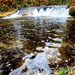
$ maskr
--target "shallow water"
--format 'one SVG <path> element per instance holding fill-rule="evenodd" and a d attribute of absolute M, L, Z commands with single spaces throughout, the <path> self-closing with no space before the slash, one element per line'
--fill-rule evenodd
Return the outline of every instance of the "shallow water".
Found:
<path fill-rule="evenodd" d="M 59 17 L 61 18 L 54 17 L 56 18 L 44 17 L 23 17 L 19 18 L 3 20 L 1 18 L 0 23 L 0 74 L 3 75 L 8 75 L 10 72 L 10 75 L 12 75 L 12 71 L 13 73 L 19 70 L 26 74 L 23 75 L 28 75 L 27 73 L 31 71 L 32 70 L 36 72 L 39 70 L 44 70 L 47 75 L 50 75 L 51 71 L 61 66 L 71 65 L 74 66 L 75 64 L 75 29 L 75 19 L 73 18 Z M 17 73 L 13 75 L 19 75 L 19 73 Z M 18 69 L 18 70 L 14 71 L 14 69 Z M 25 67 L 22 65 L 26 64 L 24 65 L 27 67 Z M 23 69 L 21 68 L 23 66 Z"/>

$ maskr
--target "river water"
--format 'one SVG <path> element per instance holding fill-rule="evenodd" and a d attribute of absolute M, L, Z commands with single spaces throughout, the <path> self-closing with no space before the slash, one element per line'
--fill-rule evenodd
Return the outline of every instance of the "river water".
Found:
<path fill-rule="evenodd" d="M 61 14 L 59 18 L 58 16 L 51 17 L 47 15 L 45 16 L 40 16 L 32 17 L 34 16 L 22 17 L 14 18 L 0 19 L 0 75 L 34 75 L 40 75 L 40 73 L 44 73 L 44 75 L 51 75 L 51 72 L 56 69 L 60 67 L 61 66 L 74 66 L 75 64 L 75 18 L 69 17 L 63 17 Z M 48 8 L 47 10 L 49 10 Z"/>

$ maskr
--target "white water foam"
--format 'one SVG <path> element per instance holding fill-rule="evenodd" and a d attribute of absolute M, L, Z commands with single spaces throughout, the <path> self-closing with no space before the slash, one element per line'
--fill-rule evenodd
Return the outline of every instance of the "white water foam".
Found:
<path fill-rule="evenodd" d="M 69 12 L 68 14 L 69 10 L 70 9 L 62 8 L 47 8 L 45 11 L 42 7 L 39 11 L 35 8 L 34 10 L 30 12 L 28 12 L 28 16 L 44 16 L 57 17 L 69 17 Z M 30 13 L 32 12 L 33 14 Z"/>
<path fill-rule="evenodd" d="M 40 74 L 39 70 L 41 70 L 43 74 L 45 74 L 45 75 L 51 75 L 51 70 L 48 65 L 49 64 L 49 61 L 47 60 L 47 58 L 46 58 L 46 54 L 43 53 L 39 53 L 34 59 L 30 59 L 28 58 L 25 60 L 25 63 L 22 66 L 11 72 L 10 73 L 9 75 L 42 75 Z M 26 72 L 22 72 L 23 69 L 25 69 L 27 67 L 28 70 Z M 43 70 L 43 71 L 42 70 Z"/>
<path fill-rule="evenodd" d="M 52 70 L 50 69 L 49 64 L 53 63 L 57 63 L 62 60 L 59 58 L 60 54 L 58 51 L 58 49 L 52 48 L 52 49 L 47 46 L 43 47 L 45 48 L 39 47 L 35 48 L 38 50 L 42 49 L 41 50 L 45 51 L 41 53 L 37 53 L 36 57 L 33 59 L 29 59 L 33 56 L 35 55 L 33 53 L 29 54 L 24 57 L 23 56 L 23 61 L 25 58 L 25 60 L 24 64 L 20 67 L 16 69 L 9 73 L 9 75 L 51 75 Z M 21 72 L 25 69 L 27 68 L 27 71 L 23 72 Z M 53 61 L 54 62 L 50 62 L 52 61 L 47 59 L 52 59 Z M 41 49 L 39 49 L 39 48 L 40 48 Z M 40 71 L 39 72 L 39 70 L 40 70 Z"/>
<path fill-rule="evenodd" d="M 21 17 L 25 17 L 30 16 L 34 17 L 43 16 L 56 17 L 70 17 L 69 12 L 69 8 L 61 7 L 57 7 L 57 5 L 55 9 L 55 7 L 50 7 L 52 8 L 48 7 L 44 10 L 44 8 L 42 6 L 38 11 L 38 8 L 36 7 L 30 7 L 26 9 L 20 10 L 19 10 L 15 13 L 6 17 L 2 18 L 4 19 L 7 19 Z"/>

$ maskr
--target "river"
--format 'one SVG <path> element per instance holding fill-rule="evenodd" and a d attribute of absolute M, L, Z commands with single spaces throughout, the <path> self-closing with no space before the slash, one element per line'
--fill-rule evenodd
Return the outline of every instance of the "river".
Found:
<path fill-rule="evenodd" d="M 51 75 L 51 72 L 56 69 L 60 67 L 61 66 L 74 66 L 75 64 L 75 30 L 74 32 L 75 26 L 75 18 L 71 17 L 69 17 L 68 13 L 67 9 L 68 10 L 65 6 L 61 7 L 52 6 L 48 7 L 38 7 L 36 10 L 35 8 L 33 14 L 29 14 L 27 17 L 23 16 L 22 17 L 23 10 L 29 10 L 32 8 L 22 8 L 16 13 L 7 17 L 0 19 L 0 75 L 35 75 L 39 73 L 40 75 L 40 72 L 44 73 L 44 75 Z M 45 10 L 45 11 L 43 10 L 44 8 Z M 62 8 L 64 9 L 61 9 Z M 49 11 L 51 12 L 48 12 Z"/>

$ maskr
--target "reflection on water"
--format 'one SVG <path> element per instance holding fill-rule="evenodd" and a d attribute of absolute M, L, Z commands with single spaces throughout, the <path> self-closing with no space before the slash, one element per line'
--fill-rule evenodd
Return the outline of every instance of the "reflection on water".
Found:
<path fill-rule="evenodd" d="M 27 75 L 33 72 L 34 74 L 35 75 L 36 73 L 40 73 L 40 71 L 43 71 L 44 74 L 50 75 L 51 73 L 51 68 L 54 68 L 58 66 L 56 65 L 61 65 L 63 63 L 69 64 L 74 65 L 75 51 L 75 45 L 74 41 L 75 37 L 74 27 L 75 23 L 75 19 L 67 20 L 67 18 L 58 18 L 40 17 L 34 18 L 30 17 L 27 17 L 23 18 L 16 19 L 4 20 L 0 20 L 0 74 L 3 75 L 13 75 L 14 72 L 14 75 L 21 75 L 21 73 L 25 75 Z M 17 70 L 14 70 L 15 69 Z"/>

